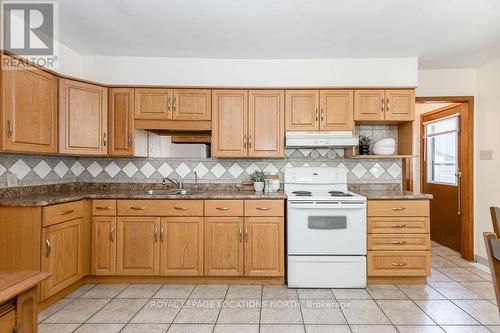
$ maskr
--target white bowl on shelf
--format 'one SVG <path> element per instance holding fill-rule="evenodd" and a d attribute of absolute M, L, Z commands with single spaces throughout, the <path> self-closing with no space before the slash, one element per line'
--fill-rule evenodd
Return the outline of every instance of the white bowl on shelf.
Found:
<path fill-rule="evenodd" d="M 376 155 L 394 155 L 396 151 L 396 147 L 395 146 L 393 147 L 374 147 L 372 150 L 373 154 Z"/>
<path fill-rule="evenodd" d="M 375 143 L 373 147 L 376 148 L 394 147 L 396 146 L 396 144 L 395 139 L 391 138 L 387 138 L 379 141 Z"/>

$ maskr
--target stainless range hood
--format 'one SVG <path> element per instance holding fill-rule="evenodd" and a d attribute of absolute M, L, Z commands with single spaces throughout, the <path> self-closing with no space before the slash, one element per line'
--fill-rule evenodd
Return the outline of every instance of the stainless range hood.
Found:
<path fill-rule="evenodd" d="M 348 147 L 357 146 L 359 143 L 359 139 L 355 137 L 353 131 L 289 131 L 285 133 L 286 137 L 285 146 L 290 148 L 297 147 Z"/>

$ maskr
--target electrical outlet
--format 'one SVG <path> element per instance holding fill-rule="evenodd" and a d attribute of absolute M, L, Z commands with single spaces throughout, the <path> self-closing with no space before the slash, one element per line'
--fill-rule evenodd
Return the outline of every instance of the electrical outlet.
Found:
<path fill-rule="evenodd" d="M 7 174 L 7 187 L 13 187 L 17 186 L 18 182 L 17 181 L 17 175 L 15 174 L 9 174 L 11 173 Z"/>

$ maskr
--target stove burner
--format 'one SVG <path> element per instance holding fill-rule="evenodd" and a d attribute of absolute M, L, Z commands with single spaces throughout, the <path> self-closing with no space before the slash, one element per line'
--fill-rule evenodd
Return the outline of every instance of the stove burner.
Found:
<path fill-rule="evenodd" d="M 330 196 L 337 197 L 352 197 L 352 194 L 341 192 L 343 191 L 329 191 Z"/>
<path fill-rule="evenodd" d="M 295 195 L 298 196 L 312 196 L 312 193 L 309 191 L 295 191 L 291 193 Z"/>

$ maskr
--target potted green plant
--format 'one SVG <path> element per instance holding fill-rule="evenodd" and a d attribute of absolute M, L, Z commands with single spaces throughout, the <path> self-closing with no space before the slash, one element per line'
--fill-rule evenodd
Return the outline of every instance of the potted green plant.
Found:
<path fill-rule="evenodd" d="M 255 170 L 250 176 L 250 178 L 253 182 L 254 188 L 256 192 L 262 192 L 264 189 L 264 181 L 266 177 L 265 176 L 264 172 L 259 170 Z"/>
<path fill-rule="evenodd" d="M 370 145 L 371 141 L 372 141 L 370 137 L 362 135 L 359 139 L 359 144 L 358 148 L 359 152 L 359 155 L 369 155 L 370 151 Z"/>

